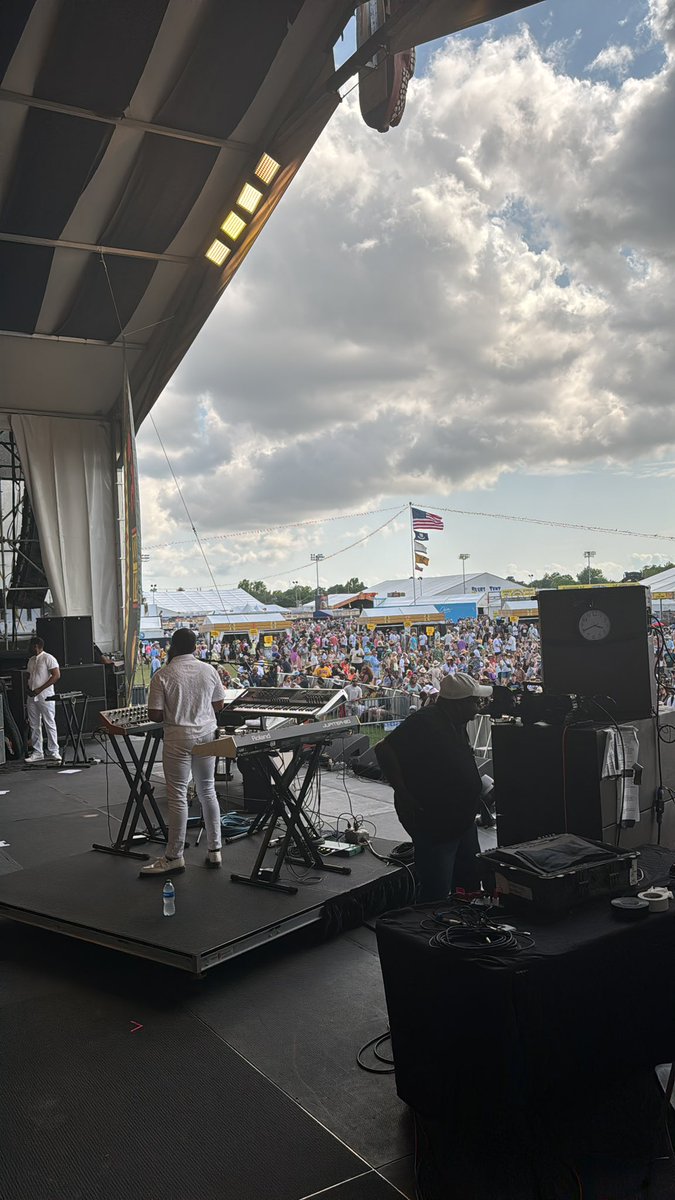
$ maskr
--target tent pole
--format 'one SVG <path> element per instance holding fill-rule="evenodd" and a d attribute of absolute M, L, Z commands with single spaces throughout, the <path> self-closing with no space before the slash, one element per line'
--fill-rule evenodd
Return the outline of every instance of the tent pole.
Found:
<path fill-rule="evenodd" d="M 408 502 L 410 522 L 411 548 L 412 572 L 413 594 L 413 604 L 416 604 L 416 587 L 415 564 L 414 539 L 413 516 L 413 509 L 412 502 Z"/>

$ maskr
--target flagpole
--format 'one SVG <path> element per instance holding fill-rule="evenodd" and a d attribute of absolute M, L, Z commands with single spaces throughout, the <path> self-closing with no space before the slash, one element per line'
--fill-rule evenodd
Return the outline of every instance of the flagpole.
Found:
<path fill-rule="evenodd" d="M 412 510 L 413 510 L 412 502 L 409 502 L 410 527 L 411 539 L 412 574 L 413 588 L 413 604 L 416 604 L 416 589 L 415 562 L 414 539 L 413 516 Z"/>

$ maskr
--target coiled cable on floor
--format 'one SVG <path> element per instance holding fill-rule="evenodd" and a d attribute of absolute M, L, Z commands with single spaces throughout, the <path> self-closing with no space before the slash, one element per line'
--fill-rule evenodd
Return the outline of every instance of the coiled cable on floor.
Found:
<path fill-rule="evenodd" d="M 356 1060 L 359 1067 L 368 1073 L 381 1074 L 390 1074 L 394 1072 L 394 1060 L 380 1053 L 380 1047 L 385 1043 L 390 1041 L 391 1035 L 388 1027 L 386 1032 L 371 1039 L 362 1046 L 357 1053 Z M 366 1064 L 363 1060 L 363 1055 L 372 1048 L 372 1052 L 377 1060 L 385 1065 L 381 1067 Z"/>

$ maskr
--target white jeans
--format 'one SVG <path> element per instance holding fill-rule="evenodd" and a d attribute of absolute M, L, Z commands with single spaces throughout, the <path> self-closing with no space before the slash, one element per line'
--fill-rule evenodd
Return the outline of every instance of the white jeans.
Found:
<path fill-rule="evenodd" d="M 215 788 L 215 757 L 192 757 L 192 746 L 198 742 L 206 740 L 213 730 L 196 734 L 185 729 L 174 728 L 165 732 L 163 748 L 163 766 L 167 790 L 169 817 L 167 856 L 174 859 L 183 855 L 188 815 L 187 788 L 191 773 L 203 814 L 207 837 L 207 846 L 209 850 L 221 848 L 220 809 Z"/>
<path fill-rule="evenodd" d="M 42 695 L 36 697 L 28 696 L 26 705 L 30 730 L 33 753 L 43 755 L 43 724 L 47 737 L 48 754 L 59 756 L 59 749 L 55 713 L 55 700 L 45 700 Z"/>

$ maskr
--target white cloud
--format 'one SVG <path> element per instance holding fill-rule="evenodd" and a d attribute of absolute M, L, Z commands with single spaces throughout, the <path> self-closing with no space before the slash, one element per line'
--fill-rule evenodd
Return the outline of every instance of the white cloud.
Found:
<path fill-rule="evenodd" d="M 673 308 L 675 289 L 675 161 L 671 152 L 675 117 L 675 60 L 650 79 L 626 78 L 616 87 L 571 77 L 546 58 L 526 33 L 476 44 L 454 37 L 433 57 L 428 76 L 412 81 L 404 124 L 383 138 L 364 127 L 355 93 L 344 102 L 291 190 L 154 412 L 196 525 L 202 532 L 261 525 L 372 505 L 394 495 L 448 495 L 458 488 L 486 488 L 512 473 L 565 474 L 608 464 L 620 470 L 673 456 L 675 442 Z M 139 436 L 146 540 L 180 528 L 185 516 L 148 421 Z M 303 563 L 311 538 L 303 534 L 278 545 L 224 544 L 218 554 L 224 569 L 258 560 L 270 568 L 297 549 Z M 665 39 L 673 28 L 673 0 L 651 0 L 652 29 Z"/>
<path fill-rule="evenodd" d="M 613 74 L 622 78 L 627 75 L 634 58 L 634 52 L 630 46 L 612 44 L 603 48 L 587 68 L 590 72 Z"/>

